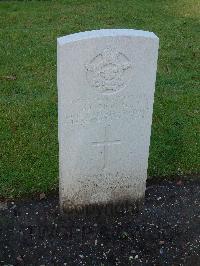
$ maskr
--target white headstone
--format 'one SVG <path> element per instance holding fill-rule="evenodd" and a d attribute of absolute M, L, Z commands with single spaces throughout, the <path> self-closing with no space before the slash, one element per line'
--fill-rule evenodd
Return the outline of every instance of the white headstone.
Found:
<path fill-rule="evenodd" d="M 97 204 L 102 205 L 126 201 L 137 202 L 144 198 L 146 184 L 151 128 L 158 52 L 159 40 L 154 33 L 144 31 L 125 29 L 107 29 L 78 33 L 58 38 L 58 100 L 59 122 L 59 149 L 60 201 L 62 209 L 67 210 L 80 208 Z"/>

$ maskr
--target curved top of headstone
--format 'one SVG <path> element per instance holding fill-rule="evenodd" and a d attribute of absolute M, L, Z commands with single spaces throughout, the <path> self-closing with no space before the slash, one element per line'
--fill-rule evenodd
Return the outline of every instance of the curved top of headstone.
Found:
<path fill-rule="evenodd" d="M 96 30 L 81 32 L 72 34 L 57 38 L 59 45 L 64 45 L 64 44 L 78 41 L 86 39 L 100 38 L 103 37 L 120 37 L 118 36 L 125 37 L 137 37 L 150 38 L 159 40 L 159 38 L 152 32 L 144 31 L 140 30 L 128 29 L 99 29 L 101 30 Z"/>

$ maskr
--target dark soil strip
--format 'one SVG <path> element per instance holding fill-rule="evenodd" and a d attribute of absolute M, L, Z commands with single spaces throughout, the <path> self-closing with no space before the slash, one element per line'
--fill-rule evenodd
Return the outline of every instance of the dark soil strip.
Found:
<path fill-rule="evenodd" d="M 124 210 L 111 216 L 101 215 L 95 217 L 91 216 L 87 217 L 62 217 L 59 212 L 58 201 L 58 196 L 50 197 L 46 199 L 12 202 L 9 203 L 7 208 L 1 203 L 0 208 L 0 265 L 117 265 L 187 265 L 196 266 L 200 265 L 200 183 L 196 182 L 163 182 L 158 185 L 152 185 L 147 188 L 145 205 L 141 212 L 137 214 L 132 214 Z"/>

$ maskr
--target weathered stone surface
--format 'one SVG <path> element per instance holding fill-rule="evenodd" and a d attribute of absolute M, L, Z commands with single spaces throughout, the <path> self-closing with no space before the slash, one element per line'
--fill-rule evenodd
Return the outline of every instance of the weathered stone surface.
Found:
<path fill-rule="evenodd" d="M 110 204 L 123 201 L 138 202 L 144 197 L 146 182 L 151 128 L 158 48 L 159 41 L 155 34 L 149 32 L 132 30 L 99 30 L 74 34 L 58 38 L 58 96 L 59 118 L 59 148 L 60 180 L 60 197 L 61 205 L 65 210 L 75 208 L 79 209 L 85 206 L 99 204 Z"/>

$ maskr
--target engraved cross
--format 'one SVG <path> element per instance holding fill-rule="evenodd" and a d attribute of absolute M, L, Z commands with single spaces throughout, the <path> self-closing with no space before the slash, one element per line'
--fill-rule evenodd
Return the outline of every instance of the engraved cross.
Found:
<path fill-rule="evenodd" d="M 112 145 L 120 144 L 122 142 L 119 140 L 108 140 L 108 134 L 107 129 L 105 126 L 104 137 L 104 141 L 94 142 L 92 142 L 92 145 L 99 146 L 103 146 L 103 161 L 104 159 L 103 167 L 103 171 L 106 167 L 106 163 L 108 159 L 108 147 Z"/>

